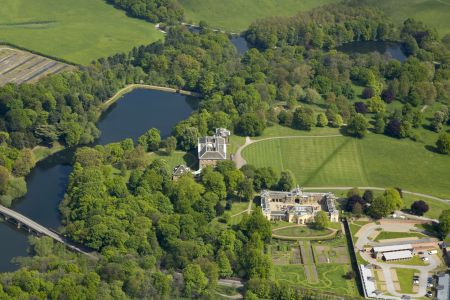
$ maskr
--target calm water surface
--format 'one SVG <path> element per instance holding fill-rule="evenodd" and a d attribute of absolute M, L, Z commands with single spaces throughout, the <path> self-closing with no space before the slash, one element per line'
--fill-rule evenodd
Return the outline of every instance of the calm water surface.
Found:
<path fill-rule="evenodd" d="M 175 124 L 189 116 L 196 107 L 196 100 L 181 95 L 148 90 L 134 90 L 112 105 L 103 115 L 97 125 L 101 131 L 101 135 L 96 144 L 105 144 L 120 141 L 126 138 L 131 138 L 135 140 L 150 128 L 154 127 L 160 129 L 162 137 L 167 137 Z M 49 157 L 39 163 L 27 177 L 28 193 L 22 198 L 14 202 L 12 208 L 43 225 L 57 230 L 61 225 L 58 206 L 64 195 L 68 181 L 68 177 L 72 169 L 71 163 L 73 155 L 75 149 L 67 149 Z M 17 269 L 16 265 L 11 263 L 11 259 L 17 256 L 27 256 L 28 240 L 28 235 L 9 224 L 0 224 L 0 238 L 2 242 L 0 250 L 0 272 L 11 271 Z"/>
<path fill-rule="evenodd" d="M 407 57 L 402 50 L 401 43 L 382 41 L 360 41 L 356 42 L 347 43 L 337 48 L 340 51 L 350 54 L 358 53 L 365 54 L 373 52 L 377 52 L 381 54 L 386 55 L 394 59 L 396 59 L 402 62 L 407 59 Z"/>

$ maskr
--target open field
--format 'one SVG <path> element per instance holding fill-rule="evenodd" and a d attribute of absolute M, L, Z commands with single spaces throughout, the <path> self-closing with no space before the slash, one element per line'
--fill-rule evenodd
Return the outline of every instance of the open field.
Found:
<path fill-rule="evenodd" d="M 376 134 L 370 134 L 362 140 L 343 136 L 337 137 L 318 138 L 310 137 L 273 139 L 258 142 L 250 145 L 243 150 L 243 155 L 247 162 L 259 167 L 270 166 L 278 171 L 289 169 L 294 173 L 298 184 L 302 186 L 367 186 L 388 187 L 397 186 L 410 191 L 425 193 L 444 198 L 450 198 L 450 191 L 448 187 L 450 176 L 448 169 L 450 165 L 450 156 L 438 154 L 426 149 L 423 144 L 406 140 L 399 140 Z"/>
<path fill-rule="evenodd" d="M 79 0 L 75 1 L 65 0 L 42 0 L 38 1 L 28 0 L 0 0 L 0 41 L 7 42 L 52 56 L 62 58 L 69 61 L 81 64 L 86 64 L 95 59 L 121 52 L 129 51 L 135 46 L 146 44 L 161 38 L 162 34 L 157 31 L 152 24 L 144 21 L 127 17 L 123 11 L 117 9 L 101 0 Z"/>
<path fill-rule="evenodd" d="M 63 72 L 74 68 L 72 66 L 37 55 L 28 52 L 6 47 L 0 46 L 0 87 L 8 83 L 14 83 L 18 84 L 25 83 L 32 83 L 48 75 Z"/>
<path fill-rule="evenodd" d="M 406 18 L 413 18 L 421 21 L 431 27 L 435 28 L 441 36 L 450 33 L 450 0 L 369 0 L 366 2 L 381 9 L 393 20 L 398 23 L 402 23 Z"/>
<path fill-rule="evenodd" d="M 291 16 L 300 11 L 306 11 L 318 6 L 332 2 L 333 0 L 286 0 L 282 1 L 270 0 L 229 0 L 225 1 L 215 0 L 180 0 L 181 3 L 185 10 L 186 18 L 189 22 L 197 23 L 200 21 L 205 21 L 212 27 L 235 32 L 239 32 L 245 30 L 254 21 L 261 18 L 272 16 Z"/>

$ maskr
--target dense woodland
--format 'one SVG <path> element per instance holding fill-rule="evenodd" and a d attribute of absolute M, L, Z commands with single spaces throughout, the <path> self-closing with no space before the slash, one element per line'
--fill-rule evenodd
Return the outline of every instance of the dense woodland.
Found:
<path fill-rule="evenodd" d="M 107 0 L 107 2 L 112 4 L 118 8 L 125 10 L 131 17 L 141 18 L 153 23 L 165 22 L 168 23 L 175 23 L 183 20 L 184 16 L 183 10 L 181 6 L 177 0 Z"/>
<path fill-rule="evenodd" d="M 449 121 L 450 87 L 450 52 L 433 31 L 413 20 L 406 20 L 401 28 L 395 27 L 374 9 L 333 5 L 294 17 L 260 20 L 251 25 L 245 37 L 256 46 L 240 57 L 226 34 L 212 32 L 205 26 L 196 34 L 181 26 L 170 26 L 165 41 L 139 47 L 128 53 L 100 60 L 77 71 L 51 76 L 35 84 L 9 85 L 0 88 L 0 189 L 2 203 L 9 204 L 24 188 L 22 178 L 36 162 L 30 149 L 38 145 L 51 145 L 57 142 L 67 146 L 91 143 L 100 134 L 95 126 L 104 102 L 120 88 L 129 83 L 148 83 L 196 91 L 203 95 L 198 112 L 174 127 L 170 145 L 175 140 L 177 149 L 189 151 L 196 147 L 197 137 L 211 132 L 217 127 L 226 127 L 241 135 L 261 135 L 266 127 L 276 123 L 302 130 L 309 130 L 316 126 L 345 126 L 346 133 L 362 139 L 370 126 L 377 133 L 399 138 L 419 139 L 415 129 L 427 122 L 430 131 L 442 132 L 442 153 L 450 152 L 450 139 L 445 129 Z M 20 260 L 24 268 L 16 272 L 1 275 L 0 296 L 21 299 L 35 297 L 55 299 L 109 299 L 173 298 L 180 296 L 196 298 L 213 298 L 218 278 L 239 277 L 248 280 L 247 298 L 296 299 L 310 298 L 304 292 L 271 280 L 271 261 L 264 250 L 271 235 L 270 225 L 258 209 L 234 226 L 227 225 L 226 200 L 231 198 L 247 201 L 253 198 L 254 192 L 266 188 L 289 190 L 294 184 L 290 173 L 277 174 L 270 168 L 255 169 L 249 165 L 238 171 L 232 163 L 224 163 L 214 170 L 206 168 L 197 180 L 187 175 L 172 182 L 171 171 L 163 160 L 149 161 L 146 152 L 158 148 L 156 130 L 141 138 L 137 146 L 130 140 L 103 146 L 78 149 L 67 193 L 61 207 L 66 233 L 69 237 L 98 251 L 102 257 L 97 264 L 67 252 L 47 239 L 32 239 L 33 257 Z M 333 49 L 348 41 L 387 39 L 402 42 L 409 57 L 403 64 L 378 54 L 348 55 Z M 142 12 L 165 9 L 164 1 L 114 1 L 115 5 L 136 11 L 130 14 L 153 20 Z M 442 107 L 431 120 L 424 120 L 420 107 L 437 103 Z M 390 198 L 398 198 L 397 191 L 389 191 L 374 202 L 381 205 Z M 363 100 L 356 100 L 355 86 L 363 87 Z M 394 101 L 400 102 L 399 109 L 388 110 L 387 106 Z M 314 106 L 324 107 L 324 113 L 316 113 Z M 152 9 L 138 9 L 146 5 Z"/>

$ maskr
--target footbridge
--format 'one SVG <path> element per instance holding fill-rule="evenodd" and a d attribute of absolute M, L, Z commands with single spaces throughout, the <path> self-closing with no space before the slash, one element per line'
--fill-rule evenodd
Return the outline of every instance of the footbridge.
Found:
<path fill-rule="evenodd" d="M 99 258 L 98 257 L 96 252 L 85 247 L 77 244 L 73 242 L 56 232 L 42 225 L 15 211 L 0 205 L 0 215 L 2 215 L 6 221 L 16 224 L 18 228 L 21 228 L 39 236 L 45 235 L 52 238 L 56 241 L 61 243 L 71 250 L 81 253 L 95 259 Z"/>

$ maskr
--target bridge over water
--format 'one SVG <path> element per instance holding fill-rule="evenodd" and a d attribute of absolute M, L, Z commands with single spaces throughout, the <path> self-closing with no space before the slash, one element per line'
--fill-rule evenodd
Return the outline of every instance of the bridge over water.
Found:
<path fill-rule="evenodd" d="M 74 251 L 81 253 L 90 257 L 96 259 L 98 258 L 97 253 L 81 245 L 77 244 L 54 231 L 42 225 L 15 211 L 0 205 L 0 215 L 2 215 L 6 221 L 11 221 L 16 224 L 18 228 L 22 228 L 26 230 L 31 233 L 39 235 L 45 235 L 50 237 L 56 241 L 62 243 L 68 248 Z"/>

